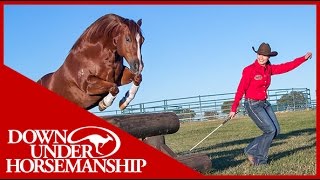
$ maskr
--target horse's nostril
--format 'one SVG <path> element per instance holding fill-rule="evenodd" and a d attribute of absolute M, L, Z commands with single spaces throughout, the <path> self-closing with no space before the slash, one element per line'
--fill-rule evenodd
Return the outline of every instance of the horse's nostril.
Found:
<path fill-rule="evenodd" d="M 139 71 L 139 66 L 141 65 L 137 62 L 133 62 L 135 63 L 130 64 L 130 69 L 133 70 L 131 71 L 135 73 Z"/>

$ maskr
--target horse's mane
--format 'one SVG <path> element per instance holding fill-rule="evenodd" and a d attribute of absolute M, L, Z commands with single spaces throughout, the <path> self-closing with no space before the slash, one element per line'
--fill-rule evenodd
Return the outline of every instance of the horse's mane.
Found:
<path fill-rule="evenodd" d="M 132 34 L 139 33 L 141 33 L 141 30 L 139 26 L 132 20 L 124 18 L 115 14 L 108 14 L 103 16 L 98 19 L 88 27 L 78 39 L 75 43 L 71 49 L 72 50 L 73 50 L 79 46 L 82 42 L 96 42 L 100 40 L 104 41 L 105 40 L 112 38 L 114 30 L 116 32 L 120 30 L 119 28 L 121 23 L 127 25 Z"/>

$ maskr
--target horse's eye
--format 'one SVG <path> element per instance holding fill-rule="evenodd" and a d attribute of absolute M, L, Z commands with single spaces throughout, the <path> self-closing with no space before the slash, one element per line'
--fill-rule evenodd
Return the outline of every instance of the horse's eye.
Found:
<path fill-rule="evenodd" d="M 131 41 L 130 37 L 126 37 L 126 41 L 128 42 L 132 42 Z"/>

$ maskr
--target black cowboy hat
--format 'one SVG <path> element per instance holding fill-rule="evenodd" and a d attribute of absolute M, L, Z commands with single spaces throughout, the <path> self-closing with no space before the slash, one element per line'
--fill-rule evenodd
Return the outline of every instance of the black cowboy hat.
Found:
<path fill-rule="evenodd" d="M 271 56 L 269 57 L 276 56 L 278 55 L 278 52 L 274 51 L 271 51 L 271 48 L 269 44 L 268 43 L 264 43 L 264 41 L 259 47 L 258 52 L 257 50 L 256 52 L 254 47 L 252 47 L 253 51 L 259 54 L 266 56 Z"/>

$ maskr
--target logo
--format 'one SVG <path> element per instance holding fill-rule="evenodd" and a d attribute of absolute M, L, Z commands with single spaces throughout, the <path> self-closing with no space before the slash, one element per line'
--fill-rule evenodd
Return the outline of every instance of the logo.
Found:
<path fill-rule="evenodd" d="M 256 80 L 262 80 L 262 75 L 255 75 L 254 78 Z"/>
<path fill-rule="evenodd" d="M 105 158 L 110 156 L 117 152 L 119 150 L 121 143 L 119 137 L 112 131 L 108 129 L 100 127 L 92 126 L 88 126 L 80 128 L 79 128 L 73 131 L 68 135 L 67 142 L 70 144 L 76 144 L 87 140 L 95 146 L 93 146 L 95 149 L 95 153 L 101 155 L 96 157 L 90 152 L 88 155 L 90 158 Z M 72 137 L 80 131 L 85 129 L 99 129 L 105 132 L 106 136 L 107 137 L 104 137 L 98 134 L 93 134 L 87 135 L 84 137 L 80 139 L 76 140 L 71 140 L 73 139 Z M 109 153 L 108 154 L 104 154 L 99 151 L 100 148 L 104 148 L 102 147 L 110 141 L 115 141 L 115 146 L 113 150 Z M 89 149 L 92 150 L 94 149 Z"/>
<path fill-rule="evenodd" d="M 45 129 L 29 129 L 22 131 L 13 129 L 8 130 L 8 144 L 14 148 L 15 145 L 24 144 L 29 147 L 30 156 L 24 158 L 18 157 L 20 158 L 11 157 L 6 160 L 7 168 L 6 173 L 95 173 L 99 172 L 108 173 L 142 173 L 142 169 L 147 165 L 146 159 L 137 159 L 111 158 L 121 149 L 121 141 L 118 135 L 112 131 L 103 127 L 93 126 L 85 126 L 73 130 L 69 132 L 69 130 Z"/>

